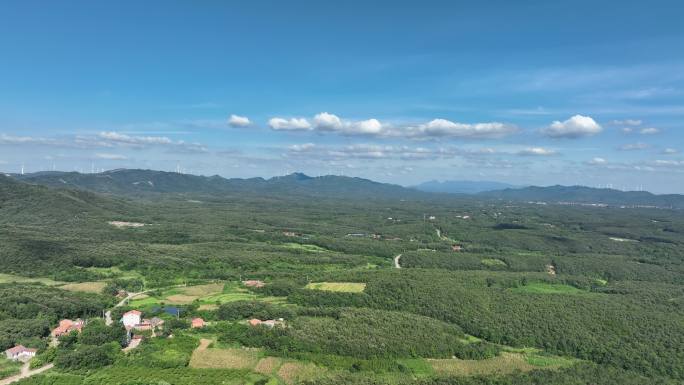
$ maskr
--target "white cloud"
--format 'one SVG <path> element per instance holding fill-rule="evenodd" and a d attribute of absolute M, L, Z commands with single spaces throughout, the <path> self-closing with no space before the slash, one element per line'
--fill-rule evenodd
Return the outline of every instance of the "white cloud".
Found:
<path fill-rule="evenodd" d="M 610 123 L 614 125 L 629 126 L 638 126 L 642 124 L 642 120 L 634 119 L 626 119 L 624 120 L 614 120 Z"/>
<path fill-rule="evenodd" d="M 61 143 L 54 139 L 37 137 L 27 136 L 17 136 L 4 134 L 0 134 L 0 144 L 16 145 L 23 144 L 30 144 L 51 145 L 55 145 Z"/>
<path fill-rule="evenodd" d="M 649 147 L 649 145 L 648 144 L 639 142 L 639 143 L 626 144 L 619 147 L 618 149 L 624 151 L 644 150 L 645 149 Z"/>
<path fill-rule="evenodd" d="M 524 149 L 517 152 L 518 155 L 525 156 L 545 156 L 556 155 L 557 153 L 556 151 L 549 149 L 548 149 L 541 147 L 531 147 Z"/>
<path fill-rule="evenodd" d="M 599 157 L 595 157 L 586 163 L 593 165 L 604 165 L 608 163 L 606 159 Z"/>
<path fill-rule="evenodd" d="M 547 136 L 555 138 L 576 138 L 595 135 L 602 131 L 602 127 L 597 123 L 591 117 L 579 115 L 575 115 L 570 118 L 562 122 L 560 121 L 555 121 L 549 126 L 542 130 L 542 133 Z"/>
<path fill-rule="evenodd" d="M 313 149 L 317 146 L 316 145 L 312 143 L 306 143 L 302 144 L 297 144 L 289 146 L 288 148 L 290 151 L 299 152 L 305 152 Z"/>
<path fill-rule="evenodd" d="M 318 114 L 314 117 L 314 125 L 317 129 L 325 131 L 332 131 L 341 130 L 343 126 L 341 119 L 337 116 L 333 114 L 327 112 L 323 112 Z"/>
<path fill-rule="evenodd" d="M 649 128 L 644 128 L 639 131 L 641 135 L 651 135 L 660 133 L 660 130 L 654 127 L 647 127 Z"/>
<path fill-rule="evenodd" d="M 402 124 L 394 125 L 384 123 L 374 118 L 356 121 L 343 119 L 334 114 L 322 112 L 314 116 L 311 124 L 306 118 L 299 118 L 287 119 L 275 117 L 269 121 L 270 127 L 275 130 L 314 130 L 320 132 L 331 132 L 343 135 L 354 135 L 416 139 L 441 138 L 445 137 L 464 138 L 499 138 L 517 132 L 518 128 L 513 125 L 496 122 L 469 124 L 454 122 L 444 119 L 435 119 L 427 123 L 416 125 Z"/>
<path fill-rule="evenodd" d="M 231 115 L 228 120 L 229 125 L 232 127 L 246 127 L 252 124 L 248 117 L 231 114 Z"/>
<path fill-rule="evenodd" d="M 628 134 L 632 133 L 634 130 L 633 128 L 629 127 L 623 127 L 621 130 L 623 133 Z"/>
<path fill-rule="evenodd" d="M 129 159 L 126 156 L 118 154 L 104 153 L 99 153 L 95 154 L 95 157 L 99 159 L 110 160 L 125 160 Z"/>
<path fill-rule="evenodd" d="M 300 130 L 311 130 L 312 128 L 311 124 L 304 118 L 293 118 L 287 119 L 278 117 L 274 117 L 269 120 L 269 126 L 274 130 L 289 130 L 293 131 Z"/>
<path fill-rule="evenodd" d="M 120 144 L 133 145 L 166 145 L 171 144 L 174 142 L 167 137 L 149 136 L 132 136 L 112 131 L 107 131 L 99 133 L 99 138 L 108 141 Z"/>
<path fill-rule="evenodd" d="M 672 148 L 665 148 L 662 152 L 662 154 L 668 155 L 672 155 L 680 153 L 679 152 L 679 150 Z"/>
<path fill-rule="evenodd" d="M 444 119 L 435 119 L 427 123 L 419 126 L 413 130 L 409 130 L 410 136 L 417 137 L 449 137 L 472 138 L 499 138 L 514 133 L 518 130 L 515 126 L 497 122 L 469 124 L 455 122 Z"/>

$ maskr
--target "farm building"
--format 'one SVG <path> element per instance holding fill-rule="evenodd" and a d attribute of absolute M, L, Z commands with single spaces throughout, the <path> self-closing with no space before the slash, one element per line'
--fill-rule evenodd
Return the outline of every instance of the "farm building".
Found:
<path fill-rule="evenodd" d="M 206 325 L 204 320 L 201 318 L 193 318 L 191 321 L 191 327 L 194 328 L 202 328 Z"/>
<path fill-rule="evenodd" d="M 143 313 L 137 310 L 131 310 L 123 314 L 123 316 L 121 320 L 125 327 L 130 328 L 141 323 L 141 314 Z"/>
<path fill-rule="evenodd" d="M 459 252 L 463 250 L 462 246 L 460 245 L 452 245 L 452 251 L 457 252 Z"/>
<path fill-rule="evenodd" d="M 54 337 L 59 337 L 63 335 L 71 333 L 72 331 L 76 331 L 80 332 L 84 324 L 84 321 L 80 319 L 74 320 L 64 319 L 59 322 L 59 326 L 52 330 L 51 335 Z"/>
<path fill-rule="evenodd" d="M 37 349 L 27 348 L 22 345 L 18 345 L 14 347 L 6 350 L 5 349 L 6 358 L 12 360 L 18 360 L 24 358 L 30 358 L 36 356 Z"/>

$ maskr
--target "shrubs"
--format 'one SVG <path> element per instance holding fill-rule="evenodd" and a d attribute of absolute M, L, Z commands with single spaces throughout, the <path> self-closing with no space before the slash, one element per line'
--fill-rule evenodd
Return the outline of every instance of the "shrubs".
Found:
<path fill-rule="evenodd" d="M 54 362 L 56 367 L 67 370 L 72 370 L 95 369 L 113 364 L 118 354 L 120 354 L 120 346 L 116 343 L 111 343 L 101 346 L 84 345 L 78 346 L 74 351 L 68 351 L 60 350 L 59 354 L 55 357 Z"/>
<path fill-rule="evenodd" d="M 240 320 L 248 318 L 270 319 L 283 318 L 291 318 L 294 316 L 294 312 L 290 309 L 285 307 L 257 301 L 237 301 L 235 302 L 231 302 L 220 305 L 217 311 L 217 317 L 221 320 Z"/>

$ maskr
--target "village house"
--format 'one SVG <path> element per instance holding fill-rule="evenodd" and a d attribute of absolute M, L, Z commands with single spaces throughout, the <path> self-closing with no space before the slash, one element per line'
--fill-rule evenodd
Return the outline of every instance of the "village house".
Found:
<path fill-rule="evenodd" d="M 25 358 L 30 358 L 36 356 L 37 349 L 27 348 L 22 345 L 18 345 L 14 347 L 6 350 L 5 349 L 6 358 L 12 360 L 19 360 Z"/>
<path fill-rule="evenodd" d="M 140 323 L 132 326 L 132 329 L 139 331 L 153 330 L 153 326 L 148 322 L 144 322 L 148 320 L 142 320 L 144 321 Z"/>
<path fill-rule="evenodd" d="M 64 319 L 59 322 L 59 326 L 52 330 L 51 335 L 53 337 L 59 337 L 71 333 L 72 331 L 76 331 L 80 332 L 84 324 L 84 321 L 80 319 L 74 320 Z"/>
<path fill-rule="evenodd" d="M 281 233 L 285 236 L 290 237 L 294 237 L 298 236 L 298 234 L 294 232 L 288 231 L 284 231 Z"/>
<path fill-rule="evenodd" d="M 282 325 L 285 319 L 281 318 L 280 317 L 277 321 L 272 319 L 263 321 L 258 319 L 251 319 L 248 321 L 249 325 L 253 327 L 260 326 L 264 326 L 269 328 L 273 328 L 277 325 Z"/>
<path fill-rule="evenodd" d="M 253 287 L 260 288 L 266 285 L 265 284 L 263 281 L 259 280 L 245 280 L 247 281 L 243 281 L 243 285 L 249 287 Z"/>
<path fill-rule="evenodd" d="M 137 310 L 131 310 L 123 314 L 121 321 L 126 328 L 131 328 L 141 323 L 141 314 L 143 313 Z"/>
<path fill-rule="evenodd" d="M 459 252 L 463 250 L 462 246 L 455 244 L 457 245 L 452 245 L 452 251 L 457 252 Z"/>
<path fill-rule="evenodd" d="M 205 321 L 201 318 L 197 317 L 199 318 L 193 318 L 191 321 L 191 328 L 202 328 L 206 326 L 206 325 Z"/>
<path fill-rule="evenodd" d="M 164 320 L 158 317 L 154 317 L 150 319 L 143 319 L 143 323 L 147 323 L 151 325 L 153 329 L 154 328 L 160 328 L 163 326 L 164 322 Z"/>

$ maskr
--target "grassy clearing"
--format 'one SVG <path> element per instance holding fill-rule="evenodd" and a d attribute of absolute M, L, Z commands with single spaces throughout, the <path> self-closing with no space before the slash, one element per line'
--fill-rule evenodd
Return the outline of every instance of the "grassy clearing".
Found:
<path fill-rule="evenodd" d="M 532 283 L 512 289 L 513 291 L 522 293 L 543 294 L 569 294 L 573 295 L 580 294 L 589 294 L 589 292 L 577 288 L 569 285 L 559 284 L 554 284 L 544 283 L 538 282 L 540 283 Z"/>
<path fill-rule="evenodd" d="M 261 350 L 259 349 L 235 348 L 220 349 L 218 348 L 209 348 L 213 341 L 209 339 L 201 339 L 198 347 L 193 352 L 189 364 L 191 368 L 216 369 L 253 369 L 257 364 Z"/>
<path fill-rule="evenodd" d="M 502 260 L 493 258 L 486 258 L 481 260 L 481 263 L 486 266 L 491 267 L 505 267 L 509 266 Z"/>
<path fill-rule="evenodd" d="M 529 364 L 536 367 L 545 368 L 547 367 L 556 368 L 572 366 L 574 364 L 578 362 L 578 360 L 572 358 L 555 356 L 539 354 L 533 354 L 531 355 L 526 355 L 526 359 Z"/>
<path fill-rule="evenodd" d="M 275 357 L 265 357 L 260 359 L 254 368 L 257 373 L 268 375 L 276 375 L 277 371 L 282 365 L 283 362 L 282 359 Z"/>
<path fill-rule="evenodd" d="M 48 286 L 55 286 L 64 284 L 64 282 L 56 281 L 49 278 L 32 278 L 15 275 L 9 274 L 0 273 L 0 283 L 41 283 Z"/>
<path fill-rule="evenodd" d="M 470 344 L 480 342 L 483 340 L 479 338 L 471 335 L 466 334 L 465 336 L 466 337 L 460 340 L 460 341 L 465 344 Z"/>
<path fill-rule="evenodd" d="M 9 360 L 3 357 L 0 357 L 0 379 L 12 376 L 20 373 L 21 369 L 22 363 L 14 361 Z"/>
<path fill-rule="evenodd" d="M 366 283 L 346 282 L 319 282 L 317 283 L 310 283 L 305 287 L 308 289 L 330 291 L 336 292 L 340 292 L 359 293 L 365 291 Z"/>
<path fill-rule="evenodd" d="M 294 250 L 299 250 L 307 252 L 318 253 L 330 251 L 326 249 L 316 245 L 308 244 L 290 243 L 289 243 L 281 245 L 287 249 Z"/>
<path fill-rule="evenodd" d="M 322 377 L 327 371 L 327 370 L 312 363 L 292 362 L 285 362 L 280 368 L 276 374 L 287 384 L 292 384 L 316 379 Z"/>
<path fill-rule="evenodd" d="M 58 287 L 64 290 L 78 292 L 101 293 L 103 289 L 106 285 L 107 282 L 97 281 L 95 282 L 90 282 L 72 283 L 63 285 Z"/>
<path fill-rule="evenodd" d="M 258 300 L 273 303 L 281 303 L 285 301 L 285 298 L 269 297 L 262 297 L 248 290 L 235 282 L 220 282 L 215 283 L 169 289 L 162 292 L 161 296 L 137 297 L 131 302 L 131 306 L 141 306 L 160 305 L 162 302 L 167 305 L 183 305 L 198 301 L 203 308 L 209 310 L 216 307 L 217 303 L 224 303 L 245 300 Z"/>
<path fill-rule="evenodd" d="M 414 377 L 427 377 L 435 373 L 432 366 L 426 359 L 418 358 L 413 359 L 398 359 L 397 362 L 404 367 L 407 368 Z"/>

